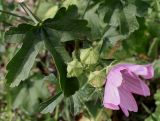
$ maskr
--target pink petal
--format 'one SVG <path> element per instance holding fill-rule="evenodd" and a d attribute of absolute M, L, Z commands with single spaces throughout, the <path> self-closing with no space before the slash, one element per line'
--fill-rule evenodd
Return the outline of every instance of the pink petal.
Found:
<path fill-rule="evenodd" d="M 129 113 L 127 109 L 122 107 L 121 108 L 127 118 L 129 115 Z"/>
<path fill-rule="evenodd" d="M 120 101 L 120 107 L 124 109 L 128 109 L 126 110 L 137 112 L 138 110 L 137 104 L 134 98 L 131 93 L 122 86 L 120 87 L 119 87 Z"/>
<path fill-rule="evenodd" d="M 109 82 L 116 87 L 119 87 L 121 85 L 123 78 L 122 80 L 122 75 L 120 71 L 121 70 L 111 70 L 108 75 L 107 78 L 107 82 Z"/>
<path fill-rule="evenodd" d="M 120 103 L 120 98 L 119 93 L 117 88 L 113 86 L 110 82 L 107 82 L 105 86 L 105 90 L 104 95 L 103 105 L 109 108 L 108 104 L 109 105 L 111 104 L 115 105 L 119 105 Z"/>
<path fill-rule="evenodd" d="M 119 106 L 112 104 L 108 103 L 104 103 L 104 107 L 107 108 L 114 110 L 119 110 Z"/>
<path fill-rule="evenodd" d="M 154 69 L 152 65 L 150 64 L 148 65 L 146 65 L 147 71 L 148 69 L 148 74 L 147 74 L 144 76 L 142 76 L 146 79 L 150 79 L 154 77 Z"/>
<path fill-rule="evenodd" d="M 146 79 L 149 79 L 153 77 L 154 75 L 154 70 L 152 65 L 151 64 L 147 65 L 140 65 L 128 64 L 124 64 L 125 67 L 130 71 L 131 71 L 137 75 L 139 75 Z"/>
<path fill-rule="evenodd" d="M 144 82 L 145 81 L 143 81 L 136 75 L 125 71 L 122 75 L 123 75 L 124 83 L 123 84 L 127 90 L 128 90 L 133 93 L 145 96 L 149 96 L 150 95 L 150 91 L 148 87 Z"/>

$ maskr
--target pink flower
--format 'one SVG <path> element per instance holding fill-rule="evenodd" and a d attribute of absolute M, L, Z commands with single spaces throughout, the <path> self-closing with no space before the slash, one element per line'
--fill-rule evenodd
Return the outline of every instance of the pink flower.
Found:
<path fill-rule="evenodd" d="M 142 79 L 151 79 L 154 75 L 154 70 L 152 66 L 153 65 L 143 65 L 125 64 L 120 64 L 118 65 L 117 65 L 110 70 L 108 75 L 107 77 L 107 81 L 105 87 L 104 97 L 103 104 L 105 108 L 109 108 L 114 110 L 118 110 L 121 108 L 125 115 L 128 116 L 129 116 L 129 111 L 137 112 L 138 110 L 137 104 L 132 94 L 132 93 L 144 96 L 148 96 L 150 95 L 150 91 L 148 87 L 144 82 Z M 138 77 L 141 76 L 142 78 Z"/>

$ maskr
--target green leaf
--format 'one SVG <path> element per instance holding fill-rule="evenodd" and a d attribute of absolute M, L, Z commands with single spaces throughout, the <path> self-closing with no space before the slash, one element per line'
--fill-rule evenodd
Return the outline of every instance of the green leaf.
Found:
<path fill-rule="evenodd" d="M 160 60 L 154 60 L 153 64 L 154 70 L 154 78 L 159 78 L 160 76 Z"/>
<path fill-rule="evenodd" d="M 92 95 L 93 91 L 94 93 L 94 88 L 91 87 L 86 84 L 83 86 L 82 87 L 82 88 L 73 95 L 72 94 L 72 98 L 73 102 L 71 102 L 71 108 L 72 106 L 74 110 L 73 114 L 74 112 L 74 115 L 76 115 L 80 113 L 81 113 L 81 111 L 87 108 L 85 104 L 85 102 L 87 102 Z"/>
<path fill-rule="evenodd" d="M 66 32 L 72 35 L 73 37 L 74 35 L 75 33 L 78 37 L 78 39 L 81 35 L 83 36 L 87 34 L 91 30 L 87 27 L 87 23 L 88 24 L 86 20 L 81 19 L 77 18 L 79 17 L 78 12 L 78 10 L 76 6 L 75 5 L 69 6 L 67 10 L 65 9 L 67 8 L 62 7 L 57 13 L 53 19 L 46 19 L 48 20 L 44 21 L 44 25 L 55 30 Z"/>
<path fill-rule="evenodd" d="M 139 18 L 138 21 L 140 24 L 139 30 L 136 31 L 129 36 L 127 37 L 123 35 L 120 34 L 115 27 L 111 27 L 105 34 L 104 37 L 103 44 L 101 52 L 101 57 L 105 59 L 108 59 L 112 58 L 124 60 L 124 58 L 126 58 L 130 57 L 134 55 L 142 54 L 147 55 L 148 51 L 149 42 L 148 39 L 148 35 L 146 35 L 146 27 L 145 22 L 143 18 Z"/>
<path fill-rule="evenodd" d="M 97 121 L 101 121 L 102 119 L 102 121 L 107 119 L 107 121 L 112 121 L 111 117 L 112 113 L 112 111 L 108 109 L 102 109 L 104 108 L 100 109 L 96 112 L 98 113 L 96 117 L 96 119 Z"/>
<path fill-rule="evenodd" d="M 110 27 L 108 30 L 108 32 L 107 30 L 103 36 L 104 42 L 108 43 L 109 46 L 114 46 L 117 42 L 126 38 L 126 37 L 120 34 L 115 27 Z"/>
<path fill-rule="evenodd" d="M 128 24 L 129 30 L 129 35 L 139 28 L 139 23 L 138 23 L 136 18 L 136 14 L 137 10 L 136 12 L 136 6 L 132 4 L 130 4 L 123 9 L 124 13 L 125 16 Z M 123 27 L 123 25 L 120 26 Z"/>
<path fill-rule="evenodd" d="M 63 32 L 62 35 L 61 40 L 59 41 L 64 42 L 76 40 L 74 39 L 77 38 L 77 36 L 79 36 L 79 35 L 71 33 L 72 32 L 67 33 L 69 32 Z M 79 38 L 79 37 L 78 37 L 78 38 Z"/>
<path fill-rule="evenodd" d="M 120 9 L 116 8 L 113 12 L 113 13 L 110 20 L 109 25 L 116 27 L 119 26 L 120 22 L 119 17 L 120 13 Z"/>
<path fill-rule="evenodd" d="M 65 63 L 67 63 L 71 61 L 71 57 L 70 56 L 66 50 L 64 46 L 66 46 L 62 43 L 61 42 L 62 32 L 60 32 L 56 30 L 48 28 L 45 28 L 46 33 L 45 31 L 46 35 L 47 33 L 47 39 L 50 40 L 51 43 L 55 49 L 58 53 L 59 55 Z M 44 37 L 45 39 L 45 36 Z"/>
<path fill-rule="evenodd" d="M 74 111 L 74 115 L 77 115 L 82 112 L 84 105 L 83 103 L 83 99 L 79 97 L 79 95 L 77 91 L 72 97 L 73 101 L 71 106 L 73 106 Z"/>
<path fill-rule="evenodd" d="M 62 8 L 58 11 L 56 15 L 53 19 L 49 19 L 44 22 L 46 26 L 47 26 L 56 30 L 65 31 L 69 31 L 81 33 L 80 32 L 84 33 L 82 32 L 87 32 L 90 30 L 88 29 L 90 28 L 86 27 L 87 23 L 87 21 L 83 20 L 78 20 L 78 10 L 76 6 L 72 5 L 71 7 L 70 5 L 67 11 L 66 8 Z"/>
<path fill-rule="evenodd" d="M 120 23 L 119 26 L 120 28 L 119 29 L 121 34 L 126 36 L 129 35 L 129 26 L 127 22 L 126 17 L 123 10 L 120 10 L 119 13 L 119 17 L 118 15 Z"/>
<path fill-rule="evenodd" d="M 97 108 L 97 106 L 100 110 L 101 108 L 101 103 L 100 101 L 96 102 L 98 101 L 96 100 L 100 98 L 100 94 L 98 93 L 103 93 L 97 90 L 93 87 L 90 85 L 86 83 L 86 84 L 82 86 L 80 90 L 75 93 L 72 97 L 73 102 L 71 102 L 71 107 L 75 108 L 74 109 L 74 114 L 76 115 L 82 112 L 82 111 L 84 112 L 85 110 L 88 114 L 92 114 L 92 112 L 94 112 L 98 111 Z M 93 116 L 96 116 L 97 113 L 94 113 Z M 90 103 L 91 104 L 89 107 L 87 103 Z"/>
<path fill-rule="evenodd" d="M 92 86 L 87 83 L 84 85 L 83 86 L 78 92 L 78 93 L 82 100 L 88 102 L 86 101 L 90 101 L 98 98 L 100 95 L 96 95 L 96 89 Z"/>
<path fill-rule="evenodd" d="M 50 74 L 44 78 L 46 79 L 44 80 L 47 80 L 56 85 L 57 85 L 58 81 L 55 75 L 51 73 L 52 74 Z"/>
<path fill-rule="evenodd" d="M 28 24 L 21 24 L 17 27 L 12 27 L 7 31 L 5 33 L 5 41 L 11 43 L 17 43 L 22 42 L 25 36 L 25 34 L 33 29 L 33 26 Z"/>
<path fill-rule="evenodd" d="M 111 26 L 118 27 L 119 25 L 120 29 L 119 27 L 121 34 L 129 36 L 127 35 L 129 35 L 139 28 L 139 24 L 136 17 L 137 12 L 136 10 L 136 6 L 134 4 L 130 4 L 126 6 L 122 9 L 118 7 L 114 8 L 116 9 L 114 10 L 109 23 Z"/>
<path fill-rule="evenodd" d="M 157 21 L 156 23 L 156 20 L 152 19 L 154 20 L 150 19 L 150 21 L 147 21 L 147 25 L 149 33 L 154 37 L 158 37 L 160 33 L 160 25 Z"/>
<path fill-rule="evenodd" d="M 35 33 L 29 33 L 25 36 L 23 44 L 21 48 L 9 63 L 8 62 L 7 68 L 8 72 L 6 76 L 7 82 L 9 85 L 10 83 L 12 88 L 13 87 L 18 86 L 21 81 L 23 81 L 28 78 L 29 74 L 30 71 L 34 63 L 36 57 L 40 49 L 41 49 L 42 43 L 41 41 L 37 40 L 37 37 L 33 34 Z"/>
<path fill-rule="evenodd" d="M 1 0 L 0 1 L 0 10 L 3 10 L 3 5 Z M 0 16 L 1 18 L 1 14 L 2 14 L 0 11 Z"/>
<path fill-rule="evenodd" d="M 60 86 L 65 96 L 69 96 L 75 93 L 79 88 L 79 83 L 77 79 L 78 78 L 67 78 L 67 65 L 65 64 L 63 59 L 62 58 L 61 54 L 57 50 L 57 49 L 55 48 L 60 47 L 55 44 L 60 41 L 58 40 L 56 31 L 54 31 L 53 35 L 56 37 L 52 38 L 49 38 L 49 34 L 48 33 L 49 29 L 48 28 L 44 28 L 43 31 L 43 36 L 46 48 L 49 50 L 54 60 L 58 73 Z"/>
<path fill-rule="evenodd" d="M 26 87 L 25 87 L 21 89 L 17 95 L 13 103 L 13 108 L 15 109 L 19 107 L 19 109 L 21 105 L 25 103 L 27 95 L 27 91 L 28 91 Z"/>
<path fill-rule="evenodd" d="M 44 1 L 41 1 L 39 4 L 38 9 L 37 7 L 36 13 L 38 17 L 44 20 L 44 19 L 53 18 L 55 15 L 58 9 L 58 6 L 55 2 L 51 1 L 46 1 L 48 2 Z"/>
<path fill-rule="evenodd" d="M 91 39 L 96 40 L 96 39 L 100 39 L 102 36 L 106 27 L 106 25 L 103 20 L 102 17 L 101 18 L 97 12 L 96 13 L 98 6 L 99 8 L 99 4 L 98 4 L 94 6 L 90 9 L 86 11 L 84 18 L 88 21 L 88 25 L 91 29 Z"/>
<path fill-rule="evenodd" d="M 30 114 L 33 114 L 39 111 L 38 108 L 39 110 L 39 106 L 40 102 L 39 99 L 43 100 L 47 98 L 50 95 L 48 89 L 47 84 L 48 82 L 46 80 L 47 77 L 42 76 L 37 74 L 36 74 L 32 76 L 25 81 L 23 82 L 22 83 L 19 87 L 17 92 L 18 92 L 14 100 L 13 105 L 13 109 L 17 109 L 18 108 L 22 109 L 26 111 Z M 13 93 L 15 93 L 15 92 L 13 88 Z"/>
<path fill-rule="evenodd" d="M 109 1 L 102 0 L 104 1 L 100 2 L 101 3 L 99 7 L 99 11 L 98 9 L 99 12 L 104 14 L 105 13 L 104 17 L 104 21 L 108 23 L 110 22 L 110 19 L 112 15 L 114 10 L 116 7 L 117 6 L 121 5 L 121 2 L 118 0 L 107 0 Z"/>
<path fill-rule="evenodd" d="M 97 48 L 90 47 L 92 48 L 82 49 L 80 51 L 80 58 L 81 62 L 88 65 L 92 64 L 96 64 L 98 62 L 99 56 L 99 52 Z"/>
<path fill-rule="evenodd" d="M 104 21 L 110 25 L 111 26 L 117 27 L 118 30 L 119 28 L 120 33 L 124 35 L 128 36 L 134 32 L 135 31 L 139 29 L 139 24 L 137 20 L 137 16 L 139 17 L 143 17 L 148 11 L 149 6 L 147 1 L 136 0 L 132 1 L 114 0 L 110 0 L 106 1 L 104 0 L 100 2 L 100 5 L 97 11 L 98 11 L 99 14 L 102 15 L 105 13 L 104 17 Z"/>
<path fill-rule="evenodd" d="M 67 8 L 72 5 L 76 5 L 78 8 L 79 13 L 82 17 L 83 16 L 85 12 L 88 5 L 88 3 L 89 1 L 92 2 L 89 0 L 84 0 L 86 1 L 82 0 L 66 0 L 63 2 L 63 6 Z"/>
<path fill-rule="evenodd" d="M 148 9 L 150 6 L 148 2 L 150 1 L 148 1 L 136 0 L 135 3 L 136 7 L 137 6 L 136 10 L 137 8 L 137 16 L 141 17 L 145 17 L 143 16 L 147 15 Z"/>
<path fill-rule="evenodd" d="M 67 68 L 67 73 L 68 71 L 67 76 L 68 77 L 77 77 L 83 73 L 83 67 L 81 63 L 76 59 L 74 59 L 74 60 L 68 63 Z"/>
<path fill-rule="evenodd" d="M 89 84 L 90 84 L 94 87 L 98 88 L 103 86 L 105 82 L 106 74 L 105 70 L 99 70 L 101 71 L 97 71 L 91 72 L 88 78 Z"/>
<path fill-rule="evenodd" d="M 154 96 L 155 101 L 156 99 L 155 105 L 156 103 L 156 109 L 154 113 L 151 113 L 149 117 L 144 120 L 147 121 L 159 121 L 160 119 L 160 114 L 159 116 L 160 112 L 160 90 L 157 90 L 157 91 Z"/>
<path fill-rule="evenodd" d="M 46 101 L 42 103 L 41 104 L 41 108 L 40 106 L 41 113 L 45 114 L 46 113 L 52 113 L 57 105 L 61 102 L 64 97 L 63 93 L 61 92 L 58 93 L 58 94 Z"/>

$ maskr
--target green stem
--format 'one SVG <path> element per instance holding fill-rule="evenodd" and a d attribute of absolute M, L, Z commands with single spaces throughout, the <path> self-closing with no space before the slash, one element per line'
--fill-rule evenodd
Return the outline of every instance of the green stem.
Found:
<path fill-rule="evenodd" d="M 79 49 L 79 43 L 80 45 L 79 40 L 75 40 L 75 57 L 79 56 L 78 55 Z"/>
<path fill-rule="evenodd" d="M 45 116 L 46 120 L 44 121 L 50 121 L 51 119 L 51 118 L 50 114 L 46 114 Z"/>
<path fill-rule="evenodd" d="M 75 40 L 75 55 L 78 55 L 79 47 L 79 43 L 80 45 L 79 40 Z M 83 14 L 82 13 L 82 18 L 84 18 L 85 14 L 87 11 L 91 0 L 88 0 L 88 2 Z"/>
<path fill-rule="evenodd" d="M 21 2 L 23 3 L 20 3 L 20 5 L 24 10 L 31 18 L 34 22 L 36 24 L 41 23 L 41 21 L 38 17 L 33 14 L 31 10 L 27 7 L 25 3 Z"/>
<path fill-rule="evenodd" d="M 141 103 L 142 106 L 147 113 L 151 115 L 151 118 L 155 121 L 157 121 L 156 117 L 154 116 L 156 115 L 153 115 L 149 108 L 143 103 Z"/>
<path fill-rule="evenodd" d="M 82 98 L 77 95 L 77 97 L 79 100 L 83 105 L 85 109 L 88 113 L 92 121 L 94 118 L 94 117 L 91 113 L 86 105 L 81 99 Z"/>
<path fill-rule="evenodd" d="M 99 113 L 97 115 L 95 119 L 95 121 L 99 121 L 100 117 L 102 116 L 103 110 L 102 108 Z"/>
<path fill-rule="evenodd" d="M 67 121 L 71 121 L 71 118 L 68 110 L 65 110 L 65 114 L 67 119 Z"/>
<path fill-rule="evenodd" d="M 55 116 L 54 117 L 55 121 L 59 120 L 58 119 L 59 111 L 59 104 L 56 108 L 55 112 Z"/>
<path fill-rule="evenodd" d="M 28 21 L 29 20 L 30 22 L 30 19 L 26 17 L 18 15 L 14 13 L 8 12 L 9 11 L 0 10 L 0 12 L 6 14 L 10 15 L 21 18 L 22 19 L 26 21 L 27 20 Z"/>

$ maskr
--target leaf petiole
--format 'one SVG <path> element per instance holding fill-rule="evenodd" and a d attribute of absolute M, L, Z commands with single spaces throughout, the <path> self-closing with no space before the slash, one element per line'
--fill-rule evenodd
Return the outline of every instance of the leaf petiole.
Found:
<path fill-rule="evenodd" d="M 25 20 L 29 20 L 30 22 L 30 19 L 26 17 L 18 15 L 14 13 L 8 12 L 9 11 L 0 10 L 0 12 L 6 14 L 10 15 L 21 18 L 21 19 Z"/>
<path fill-rule="evenodd" d="M 41 23 L 41 20 L 36 16 L 32 13 L 32 12 L 23 1 L 21 4 L 20 2 L 20 5 L 24 10 L 31 18 L 34 22 L 36 24 Z"/>

